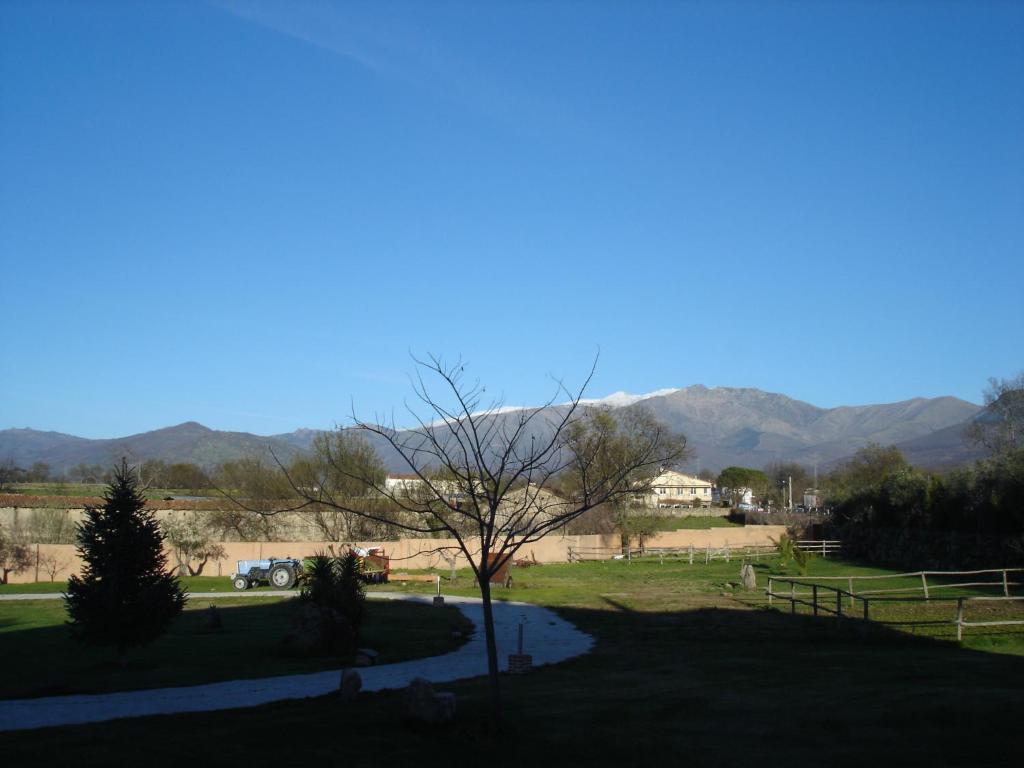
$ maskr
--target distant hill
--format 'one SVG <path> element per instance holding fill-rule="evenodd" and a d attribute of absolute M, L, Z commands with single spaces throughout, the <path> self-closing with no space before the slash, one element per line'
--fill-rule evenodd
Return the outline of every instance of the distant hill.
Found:
<path fill-rule="evenodd" d="M 648 407 L 663 424 L 686 434 L 697 455 L 690 465 L 716 471 L 729 465 L 761 467 L 773 461 L 793 461 L 825 467 L 848 456 L 868 443 L 897 444 L 913 464 L 937 468 L 975 459 L 977 452 L 960 437 L 965 424 L 979 412 L 981 407 L 953 397 L 917 398 L 897 403 L 824 409 L 780 394 L 745 388 L 708 388 L 700 385 L 637 396 L 620 393 L 587 403 L 614 408 Z M 207 467 L 244 456 L 272 451 L 284 461 L 310 448 L 317 432 L 309 429 L 269 436 L 212 430 L 193 421 L 128 437 L 103 440 L 91 440 L 55 432 L 16 429 L 0 430 L 0 460 L 11 459 L 22 468 L 42 460 L 58 473 L 80 463 L 110 465 L 124 456 L 137 463 L 149 459 L 188 461 Z M 390 470 L 406 470 L 400 459 L 377 440 L 377 446 Z M 497 419 L 516 419 L 515 408 L 496 415 Z"/>
<path fill-rule="evenodd" d="M 264 454 L 270 448 L 283 459 L 289 459 L 308 446 L 284 436 L 263 437 L 247 433 L 216 431 L 195 422 L 187 423 L 121 438 L 92 440 L 54 432 L 41 432 L 29 429 L 15 429 L 0 431 L 0 460 L 12 459 L 17 465 L 26 468 L 36 461 L 46 462 L 54 473 L 60 473 L 80 463 L 110 465 L 125 457 L 134 462 L 157 459 L 169 462 L 188 461 L 204 467 L 212 467 L 224 461 L 251 455 Z"/>
<path fill-rule="evenodd" d="M 697 385 L 640 401 L 665 424 L 686 434 L 696 451 L 702 467 L 717 469 L 730 465 L 761 467 L 773 461 L 797 461 L 807 465 L 825 466 L 848 456 L 869 443 L 894 444 L 917 440 L 912 449 L 923 450 L 929 445 L 929 435 L 964 423 L 980 411 L 980 406 L 953 397 L 919 398 L 890 404 L 847 406 L 825 409 L 778 394 L 743 388 L 709 388 Z M 947 433 L 940 438 L 948 442 L 952 437 Z"/>
<path fill-rule="evenodd" d="M 970 422 L 970 420 L 912 439 L 895 443 L 910 463 L 918 467 L 932 469 L 941 469 L 964 465 L 984 457 L 986 453 L 984 447 L 964 439 L 964 431 Z"/>

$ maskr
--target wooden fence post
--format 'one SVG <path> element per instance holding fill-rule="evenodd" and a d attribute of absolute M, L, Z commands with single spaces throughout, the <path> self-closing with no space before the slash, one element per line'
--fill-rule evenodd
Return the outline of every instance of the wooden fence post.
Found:
<path fill-rule="evenodd" d="M 795 583 L 791 581 L 791 594 L 790 598 L 791 602 L 791 613 L 794 614 L 796 613 L 795 587 Z"/>
<path fill-rule="evenodd" d="M 771 576 L 769 576 L 768 583 L 768 602 L 771 606 L 773 602 L 773 580 Z"/>
<path fill-rule="evenodd" d="M 926 600 L 929 599 L 929 592 L 927 582 L 927 578 L 925 572 L 921 572 L 921 576 L 923 587 L 924 595 Z"/>
<path fill-rule="evenodd" d="M 850 595 L 850 605 L 851 611 L 855 605 L 854 590 L 853 581 L 853 577 L 848 578 L 848 583 Z"/>
<path fill-rule="evenodd" d="M 822 556 L 823 558 L 827 558 L 826 542 L 823 539 L 821 543 L 822 547 Z"/>
<path fill-rule="evenodd" d="M 692 543 L 690 543 L 689 546 L 689 564 L 691 565 L 693 564 L 694 552 L 694 548 Z"/>
<path fill-rule="evenodd" d="M 836 593 L 836 611 L 837 617 L 842 617 L 842 595 L 841 593 L 837 588 Z"/>
<path fill-rule="evenodd" d="M 1007 571 L 1005 568 L 1002 572 L 1003 580 L 1003 584 L 1004 596 L 1009 596 L 1008 585 Z"/>
<path fill-rule="evenodd" d="M 812 587 L 812 611 L 814 616 L 818 616 L 818 585 L 814 584 Z"/>
<path fill-rule="evenodd" d="M 962 641 L 963 629 L 963 608 L 964 598 L 960 597 L 957 601 L 957 614 L 956 618 L 957 628 L 957 638 L 958 642 Z"/>
<path fill-rule="evenodd" d="M 869 621 L 869 600 L 865 598 L 862 598 L 863 602 L 863 617 L 865 621 Z"/>

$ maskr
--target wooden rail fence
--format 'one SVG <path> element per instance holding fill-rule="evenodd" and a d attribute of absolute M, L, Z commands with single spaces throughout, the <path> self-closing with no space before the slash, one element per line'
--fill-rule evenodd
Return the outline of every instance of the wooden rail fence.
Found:
<path fill-rule="evenodd" d="M 616 559 L 623 559 L 629 561 L 633 559 L 657 557 L 661 564 L 667 559 L 684 560 L 690 564 L 702 562 L 707 565 L 715 560 L 723 560 L 730 563 L 732 559 L 755 559 L 777 555 L 778 551 L 777 547 L 769 545 L 756 545 L 712 547 L 712 546 L 699 547 L 692 545 L 681 547 L 647 547 L 639 549 L 612 547 L 578 547 L 570 545 L 567 549 L 568 562 L 577 562 Z"/>
<path fill-rule="evenodd" d="M 954 572 L 924 571 L 905 574 L 873 576 L 808 577 L 804 579 L 769 577 L 766 593 L 770 605 L 776 599 L 790 602 L 790 613 L 796 613 L 797 605 L 808 606 L 815 617 L 822 612 L 841 617 L 859 614 L 865 620 L 871 620 L 871 605 L 891 603 L 955 603 L 955 615 L 950 619 L 903 621 L 896 622 L 884 621 L 880 623 L 917 626 L 954 624 L 957 629 L 957 639 L 962 641 L 964 628 L 975 627 L 1024 625 L 1024 620 L 968 621 L 965 617 L 965 608 L 971 604 L 998 602 L 1003 603 L 1024 602 L 1024 596 L 1009 595 L 1009 586 L 1021 586 L 1020 582 L 1010 581 L 1009 573 L 1023 573 L 1024 569 L 988 569 L 977 571 L 962 571 Z M 923 580 L 920 587 L 853 591 L 853 582 L 858 580 L 889 579 L 917 576 Z M 934 596 L 936 589 L 971 588 L 990 587 L 1001 588 L 1005 593 L 1001 596 Z M 995 580 L 952 583 L 932 583 L 929 588 L 927 576 L 938 577 L 976 576 L 981 574 L 997 574 L 1001 577 Z M 919 590 L 924 594 L 920 597 L 903 596 L 889 597 L 882 595 Z M 817 582 L 843 580 L 849 584 L 849 590 Z M 844 601 L 848 601 L 848 610 L 844 613 Z M 856 605 L 859 600 L 861 605 L 859 611 Z"/>
<path fill-rule="evenodd" d="M 846 592 L 851 595 L 851 606 L 853 598 L 860 595 L 880 595 L 913 592 L 921 592 L 927 600 L 936 590 L 962 588 L 992 587 L 1001 590 L 1004 597 L 1010 596 L 1009 587 L 1020 586 L 1020 582 L 1010 581 L 1010 574 L 1024 575 L 1024 568 L 1010 568 L 1008 569 L 990 569 L 966 571 L 921 571 L 887 575 L 813 576 L 801 577 L 804 582 L 845 582 L 847 587 Z M 912 578 L 921 580 L 920 586 L 881 589 L 856 589 L 855 585 L 860 582 L 901 579 Z M 980 577 L 988 574 L 996 575 L 993 579 L 948 583 L 938 582 L 934 580 L 941 577 Z M 771 591 L 772 581 L 781 577 L 769 577 L 769 591 Z M 928 577 L 932 577 L 933 581 L 929 584 Z M 773 599 L 769 595 L 769 604 Z"/>
<path fill-rule="evenodd" d="M 842 549 L 841 541 L 835 540 L 799 540 L 795 542 L 800 550 L 820 555 L 821 557 L 826 558 L 830 555 L 838 555 Z"/>

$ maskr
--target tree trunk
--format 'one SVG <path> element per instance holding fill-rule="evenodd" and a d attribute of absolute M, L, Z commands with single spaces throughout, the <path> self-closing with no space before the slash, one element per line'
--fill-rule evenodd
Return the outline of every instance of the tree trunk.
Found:
<path fill-rule="evenodd" d="M 490 572 L 483 567 L 480 571 L 480 588 L 482 600 L 488 668 L 490 707 L 490 727 L 496 732 L 500 719 L 500 686 L 498 657 L 491 599 L 490 582 Z"/>

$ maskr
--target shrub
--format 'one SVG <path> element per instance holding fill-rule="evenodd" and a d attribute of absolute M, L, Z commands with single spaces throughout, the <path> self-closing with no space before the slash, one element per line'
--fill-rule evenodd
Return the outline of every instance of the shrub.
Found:
<path fill-rule="evenodd" d="M 360 578 L 361 563 L 358 557 L 352 553 L 339 557 L 318 553 L 307 560 L 300 599 L 302 606 L 296 617 L 293 631 L 285 641 L 285 648 L 291 652 L 347 655 L 355 651 L 364 614 L 365 596 Z"/>

